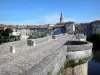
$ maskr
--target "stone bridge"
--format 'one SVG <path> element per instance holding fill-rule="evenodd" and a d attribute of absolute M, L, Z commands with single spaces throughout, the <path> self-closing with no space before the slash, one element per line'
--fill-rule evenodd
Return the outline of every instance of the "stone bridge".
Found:
<path fill-rule="evenodd" d="M 33 39 L 33 41 L 35 41 L 36 46 L 28 46 L 27 44 L 27 40 L 18 41 L 14 42 L 11 42 L 0 45 L 0 75 L 47 75 L 49 71 L 50 73 L 51 71 L 52 75 L 57 75 L 57 74 L 59 70 L 63 65 L 66 59 L 77 59 L 89 56 L 91 55 L 92 45 L 91 43 L 87 42 L 85 44 L 79 45 L 78 43 L 77 47 L 74 45 L 69 45 L 72 43 L 70 42 L 70 44 L 65 44 L 69 41 L 74 41 L 76 40 L 76 37 L 74 35 L 64 34 L 66 35 L 60 34 L 60 35 L 56 35 L 56 38 L 54 39 L 51 38 L 51 36 L 49 36 L 42 38 L 37 39 Z M 10 46 L 14 46 L 12 47 L 15 48 L 15 53 L 12 53 L 10 50 Z"/>

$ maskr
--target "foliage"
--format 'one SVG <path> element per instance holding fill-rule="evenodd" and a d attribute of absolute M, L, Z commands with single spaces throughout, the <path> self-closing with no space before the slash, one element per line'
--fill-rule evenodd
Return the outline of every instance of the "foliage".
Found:
<path fill-rule="evenodd" d="M 38 32 L 34 32 L 32 36 L 31 34 L 28 39 L 36 39 L 40 37 L 40 34 Z"/>
<path fill-rule="evenodd" d="M 12 34 L 13 30 L 9 28 L 5 29 L 3 32 L 3 36 L 4 36 L 8 37 L 11 32 Z"/>
<path fill-rule="evenodd" d="M 41 34 L 41 37 L 43 37 L 47 36 L 47 34 Z"/>
<path fill-rule="evenodd" d="M 3 37 L 3 34 L 4 30 L 0 30 L 0 39 L 4 38 Z"/>
<path fill-rule="evenodd" d="M 57 75 L 61 75 L 63 73 L 64 69 L 65 68 L 61 67 L 58 73 L 57 74 Z"/>
<path fill-rule="evenodd" d="M 0 34 L 2 34 L 4 31 L 5 30 L 0 30 Z"/>
<path fill-rule="evenodd" d="M 87 62 L 88 61 L 84 58 L 85 59 L 79 59 L 79 63 L 77 64 L 83 64 Z"/>
<path fill-rule="evenodd" d="M 79 62 L 75 62 L 75 60 L 74 59 L 68 60 L 67 59 L 64 63 L 64 68 L 71 67 L 76 67 L 74 66 L 86 63 L 90 58 L 91 60 L 91 56 L 87 57 L 86 57 L 79 59 Z"/>
<path fill-rule="evenodd" d="M 94 34 L 99 34 L 100 36 L 100 31 L 98 31 Z"/>
<path fill-rule="evenodd" d="M 74 67 L 75 65 L 76 64 L 74 59 L 70 60 L 66 60 L 64 63 L 64 68 L 69 67 Z"/>
<path fill-rule="evenodd" d="M 52 75 L 51 72 L 47 72 L 49 73 L 46 75 Z"/>
<path fill-rule="evenodd" d="M 4 38 L 1 34 L 0 36 L 0 44 L 3 43 L 4 43 Z"/>
<path fill-rule="evenodd" d="M 3 37 L 1 33 L 0 35 L 0 39 L 4 38 Z"/>
<path fill-rule="evenodd" d="M 13 30 L 9 28 L 8 28 L 4 30 L 7 32 L 10 33 L 14 32 L 13 31 Z"/>
<path fill-rule="evenodd" d="M 90 42 L 94 43 L 93 44 L 93 51 L 95 49 L 99 50 L 100 46 L 100 34 L 98 32 L 97 34 L 93 34 L 91 38 L 90 37 Z"/>
<path fill-rule="evenodd" d="M 47 34 L 36 32 L 34 32 L 32 36 L 31 34 L 28 39 L 34 39 L 41 38 L 47 36 Z"/>
<path fill-rule="evenodd" d="M 13 32 L 13 30 L 9 28 L 8 28 L 4 30 L 0 30 L 0 43 L 9 42 L 20 40 L 20 36 L 18 37 L 9 36 L 9 34 Z"/>
<path fill-rule="evenodd" d="M 37 36 L 33 35 L 31 35 L 31 37 L 30 35 L 28 39 L 37 39 Z"/>

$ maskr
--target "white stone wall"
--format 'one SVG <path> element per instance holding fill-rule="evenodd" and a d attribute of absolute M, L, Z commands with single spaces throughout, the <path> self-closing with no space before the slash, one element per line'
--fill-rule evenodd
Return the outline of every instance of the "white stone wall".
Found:
<path fill-rule="evenodd" d="M 80 51 L 68 52 L 67 54 L 67 58 L 70 59 L 78 59 L 90 56 L 92 55 L 92 49 L 88 50 Z"/>
<path fill-rule="evenodd" d="M 30 36 L 24 35 L 22 35 L 20 36 L 21 40 L 26 39 Z"/>
<path fill-rule="evenodd" d="M 19 28 L 16 30 L 21 33 L 19 34 L 26 35 L 26 33 L 30 33 L 31 32 L 30 29 L 22 28 L 21 29 Z"/>
<path fill-rule="evenodd" d="M 92 45 L 93 47 L 92 43 L 88 42 L 85 42 L 88 44 L 75 45 L 67 45 L 67 52 L 68 50 L 67 54 L 67 58 L 70 59 L 78 59 L 90 56 L 92 55 Z M 80 42 L 80 41 L 79 40 L 79 42 Z"/>
<path fill-rule="evenodd" d="M 69 24 L 66 24 L 66 30 L 68 33 L 72 33 L 75 32 L 75 24 L 73 23 Z"/>

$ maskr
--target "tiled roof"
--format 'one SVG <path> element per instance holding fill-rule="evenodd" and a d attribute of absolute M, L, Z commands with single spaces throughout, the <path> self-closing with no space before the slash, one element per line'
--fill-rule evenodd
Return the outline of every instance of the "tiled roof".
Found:
<path fill-rule="evenodd" d="M 94 20 L 96 21 L 92 21 L 92 23 L 96 22 L 100 22 L 100 20 Z"/>
<path fill-rule="evenodd" d="M 21 26 L 17 25 L 18 26 L 14 25 L 6 25 L 0 24 L 0 27 L 9 28 L 13 29 L 14 28 L 49 28 L 49 25 L 46 25 L 34 26 L 33 25 L 29 26 L 28 25 L 26 26 L 22 25 L 24 26 L 19 25 Z"/>
<path fill-rule="evenodd" d="M 18 26 L 15 28 L 26 28 L 26 26 Z"/>
<path fill-rule="evenodd" d="M 43 25 L 39 26 L 39 28 L 48 28 L 50 26 L 46 25 L 41 26 Z"/>
<path fill-rule="evenodd" d="M 26 26 L 26 28 L 39 28 L 39 26 Z"/>
<path fill-rule="evenodd" d="M 5 27 L 7 28 L 11 28 L 12 29 L 17 27 L 15 26 L 10 26 L 12 25 Z"/>
<path fill-rule="evenodd" d="M 48 29 L 54 29 L 56 27 L 54 26 L 49 26 Z"/>

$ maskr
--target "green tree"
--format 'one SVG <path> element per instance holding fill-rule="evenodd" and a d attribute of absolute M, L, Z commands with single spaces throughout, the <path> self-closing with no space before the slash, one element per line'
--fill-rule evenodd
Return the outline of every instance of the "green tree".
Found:
<path fill-rule="evenodd" d="M 0 30 L 0 34 L 2 34 L 4 31 L 5 30 Z"/>
<path fill-rule="evenodd" d="M 13 30 L 10 28 L 8 28 L 4 30 L 3 35 L 4 36 L 8 37 L 11 32 L 12 34 Z"/>
<path fill-rule="evenodd" d="M 90 40 L 93 44 L 93 49 L 100 49 L 100 34 L 93 34 Z"/>
<path fill-rule="evenodd" d="M 0 30 L 0 40 L 3 36 L 3 34 L 4 30 Z"/>
<path fill-rule="evenodd" d="M 94 34 L 99 34 L 100 36 L 100 31 L 98 31 Z"/>
<path fill-rule="evenodd" d="M 14 31 L 10 28 L 8 28 L 4 30 L 7 31 L 5 32 L 11 33 Z"/>

